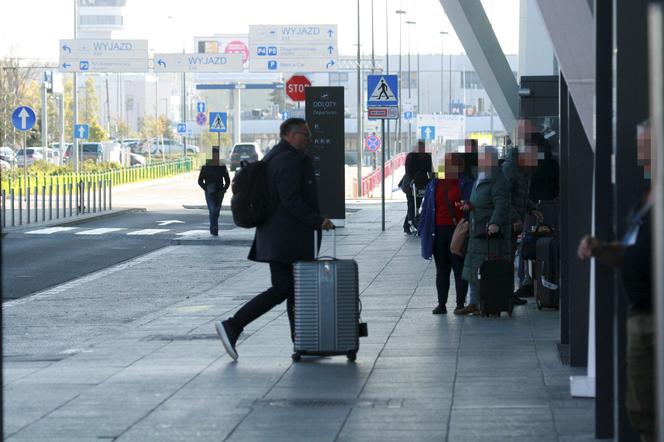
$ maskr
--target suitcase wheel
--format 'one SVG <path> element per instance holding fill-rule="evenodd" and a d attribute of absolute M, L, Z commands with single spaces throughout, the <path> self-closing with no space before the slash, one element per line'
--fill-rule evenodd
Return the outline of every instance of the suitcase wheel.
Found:
<path fill-rule="evenodd" d="M 507 310 L 509 318 L 510 317 L 512 317 L 513 307 L 514 305 L 511 299 L 509 300 L 508 301 L 508 310 Z"/>
<path fill-rule="evenodd" d="M 297 352 L 296 352 L 291 355 L 293 362 L 299 362 L 301 359 L 301 354 Z"/>
<path fill-rule="evenodd" d="M 540 300 L 538 298 L 537 302 L 537 306 L 538 310 L 542 310 L 543 306 Z"/>
<path fill-rule="evenodd" d="M 347 359 L 350 361 L 356 361 L 356 353 L 357 352 L 351 351 L 347 353 Z"/>

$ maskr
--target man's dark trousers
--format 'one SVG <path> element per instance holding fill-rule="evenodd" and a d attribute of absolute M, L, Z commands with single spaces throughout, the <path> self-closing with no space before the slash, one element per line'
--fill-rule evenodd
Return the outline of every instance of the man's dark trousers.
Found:
<path fill-rule="evenodd" d="M 270 269 L 272 287 L 261 293 L 245 304 L 232 318 L 232 323 L 237 326 L 241 331 L 247 325 L 285 300 L 287 301 L 287 311 L 290 325 L 291 337 L 294 341 L 294 290 L 293 269 L 292 264 L 287 264 L 275 262 L 270 262 Z"/>
<path fill-rule="evenodd" d="M 209 214 L 210 228 L 210 232 L 218 232 L 218 222 L 222 203 L 224 195 L 223 193 L 211 193 L 205 192 L 206 203 L 208 208 Z"/>

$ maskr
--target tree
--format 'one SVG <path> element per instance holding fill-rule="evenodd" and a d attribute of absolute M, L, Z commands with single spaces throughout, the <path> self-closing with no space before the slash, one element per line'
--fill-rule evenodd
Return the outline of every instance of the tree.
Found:
<path fill-rule="evenodd" d="M 141 136 L 145 138 L 155 138 L 160 137 L 169 138 L 173 138 L 173 132 L 170 126 L 171 123 L 165 115 L 162 115 L 157 118 L 146 116 L 140 120 L 140 128 Z"/>
<path fill-rule="evenodd" d="M 286 97 L 285 93 L 283 89 L 276 89 L 269 93 L 269 99 L 271 103 L 278 106 L 279 112 L 283 112 L 290 109 L 294 108 L 293 102 L 286 101 Z"/>
<path fill-rule="evenodd" d="M 34 63 L 22 66 L 18 58 L 5 58 L 0 60 L 0 145 L 7 146 L 14 146 L 22 144 L 22 138 L 12 125 L 12 112 L 19 106 L 29 106 L 36 111 L 40 109 L 39 90 L 36 80 L 38 75 L 37 67 Z M 29 139 L 33 140 L 38 128 L 34 128 L 27 134 Z"/>

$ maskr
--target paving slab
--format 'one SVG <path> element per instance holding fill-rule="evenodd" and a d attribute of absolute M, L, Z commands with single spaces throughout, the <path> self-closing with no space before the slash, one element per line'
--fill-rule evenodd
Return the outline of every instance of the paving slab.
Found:
<path fill-rule="evenodd" d="M 284 304 L 249 325 L 238 342 L 239 361 L 233 362 L 225 353 L 214 331 L 214 322 L 229 316 L 246 301 L 270 285 L 267 265 L 246 261 L 251 230 L 226 230 L 218 243 L 196 237 L 80 279 L 3 305 L 5 439 L 20 441 L 54 440 L 183 441 L 356 441 L 472 441 L 476 440 L 591 441 L 594 429 L 594 401 L 569 397 L 569 376 L 583 371 L 562 365 L 557 349 L 559 318 L 557 312 L 537 310 L 533 303 L 515 308 L 514 317 L 488 318 L 430 314 L 436 302 L 434 263 L 419 258 L 419 238 L 404 235 L 401 228 L 405 203 L 388 204 L 386 232 L 380 232 L 380 205 L 355 204 L 337 238 L 337 255 L 359 261 L 362 317 L 369 323 L 369 337 L 362 339 L 356 363 L 341 357 L 306 357 L 294 364 Z M 452 286 L 447 309 L 453 311 L 455 298 Z M 330 238 L 323 241 L 323 253 L 331 253 Z"/>

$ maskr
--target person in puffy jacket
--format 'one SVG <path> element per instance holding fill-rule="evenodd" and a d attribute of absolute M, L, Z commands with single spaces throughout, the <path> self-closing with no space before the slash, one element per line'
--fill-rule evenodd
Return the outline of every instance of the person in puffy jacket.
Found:
<path fill-rule="evenodd" d="M 421 249 L 423 258 L 429 259 L 433 256 L 436 267 L 436 285 L 438 305 L 433 309 L 432 314 L 447 314 L 446 306 L 450 285 L 450 272 L 454 273 L 456 297 L 456 311 L 463 309 L 467 290 L 467 282 L 462 279 L 462 274 L 464 258 L 450 252 L 450 245 L 456 224 L 463 218 L 463 213 L 460 208 L 462 201 L 462 196 L 459 176 L 463 166 L 462 154 L 454 153 L 445 153 L 445 170 L 443 179 L 433 179 L 427 187 L 422 207 L 421 220 L 419 228 L 421 236 Z"/>

